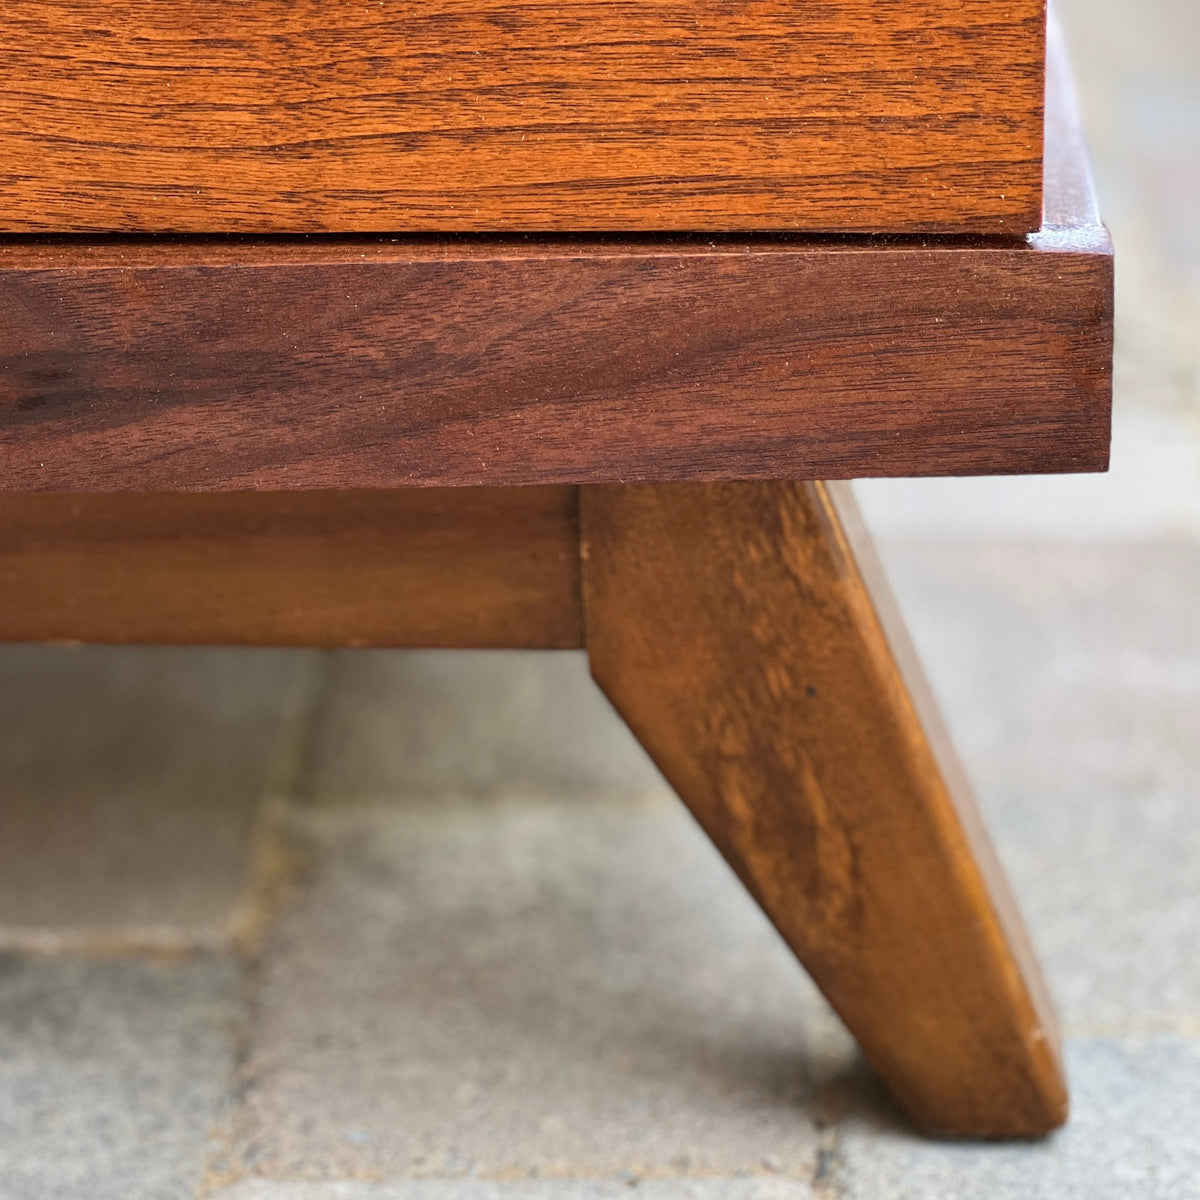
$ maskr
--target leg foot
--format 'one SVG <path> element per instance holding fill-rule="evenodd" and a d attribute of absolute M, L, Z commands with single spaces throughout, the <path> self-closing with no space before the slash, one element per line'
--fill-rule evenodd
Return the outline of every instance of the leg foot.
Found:
<path fill-rule="evenodd" d="M 844 484 L 752 483 L 594 487 L 581 489 L 586 634 L 594 677 L 854 1033 L 873 1065 L 916 1121 L 926 1128 L 969 1136 L 1041 1135 L 1065 1120 L 1067 1100 L 1052 1013 L 1018 916 L 898 622 L 893 617 Z"/>

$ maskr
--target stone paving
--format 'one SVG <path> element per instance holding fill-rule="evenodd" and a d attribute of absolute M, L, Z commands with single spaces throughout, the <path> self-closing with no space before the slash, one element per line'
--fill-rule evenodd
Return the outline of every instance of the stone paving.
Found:
<path fill-rule="evenodd" d="M 297 652 L 0 647 L 0 1199 L 444 1200 L 833 1200 L 1200 1198 L 1200 221 L 1200 5 L 1174 0 L 1134 8 L 1111 0 L 1074 0 L 1065 7 L 1097 157 L 1102 200 L 1119 247 L 1118 409 L 1113 473 L 1077 479 L 885 481 L 860 486 L 860 498 L 1043 958 L 1065 1027 L 1074 1111 L 1068 1128 L 1040 1144 L 937 1143 L 918 1137 L 879 1090 L 837 1020 L 589 682 L 580 654 Z"/>
<path fill-rule="evenodd" d="M 6 954 L 0 958 L 0 1194 L 7 1200 L 120 1200 L 193 1196 L 232 1100 L 237 1026 L 243 1019 L 238 965 L 227 956 L 199 954 L 180 961 L 92 960 L 82 956 L 46 957 Z"/>

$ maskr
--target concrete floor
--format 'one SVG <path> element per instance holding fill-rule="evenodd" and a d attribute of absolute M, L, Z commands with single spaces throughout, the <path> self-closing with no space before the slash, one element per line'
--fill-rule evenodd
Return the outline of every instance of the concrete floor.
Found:
<path fill-rule="evenodd" d="M 636 1191 L 650 1198 L 1200 1198 L 1200 280 L 1200 8 L 1191 0 L 1073 0 L 1066 8 L 1096 154 L 1102 202 L 1120 251 L 1115 470 L 1097 478 L 877 482 L 859 494 L 1038 945 L 1065 1022 L 1075 1107 L 1069 1127 L 1044 1143 L 986 1146 L 921 1140 L 883 1097 L 836 1019 L 593 688 L 580 655 L 0 648 L 0 1200 L 214 1197 L 224 1200 L 607 1200 Z"/>

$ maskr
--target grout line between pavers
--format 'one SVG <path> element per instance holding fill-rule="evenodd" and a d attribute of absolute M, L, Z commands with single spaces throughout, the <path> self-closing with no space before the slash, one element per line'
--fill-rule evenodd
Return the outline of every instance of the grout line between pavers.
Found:
<path fill-rule="evenodd" d="M 265 796 L 293 802 L 301 797 L 312 772 L 316 732 L 327 709 L 332 688 L 334 652 L 329 650 L 317 650 L 309 657 L 292 690 L 264 788 Z"/>
<path fill-rule="evenodd" d="M 809 1183 L 814 1196 L 819 1200 L 838 1200 L 846 1193 L 842 1181 L 842 1138 L 839 1126 L 835 1123 L 819 1130 L 817 1160 Z"/>
<path fill-rule="evenodd" d="M 312 746 L 329 695 L 332 672 L 329 652 L 318 651 L 307 659 L 291 690 L 262 789 L 254 830 L 247 883 L 226 924 L 227 941 L 244 960 L 255 958 L 272 923 L 293 897 L 307 869 L 309 854 L 296 840 L 291 816 L 311 766 Z"/>
<path fill-rule="evenodd" d="M 557 785 L 536 785 L 502 784 L 492 787 L 473 789 L 453 785 L 440 786 L 321 789 L 307 797 L 303 809 L 304 818 L 346 810 L 374 808 L 387 805 L 456 803 L 462 805 L 477 805 L 534 803 L 573 807 L 600 800 L 613 807 L 666 803 L 676 805 L 682 803 L 666 784 L 652 783 L 627 787 L 580 787 L 568 782 Z"/>
<path fill-rule="evenodd" d="M 297 898 L 312 858 L 296 840 L 290 815 L 311 765 L 313 739 L 326 704 L 332 676 L 330 652 L 317 652 L 306 660 L 286 702 L 281 726 L 263 785 L 253 837 L 249 875 L 244 891 L 226 925 L 226 946 L 233 949 L 241 963 L 239 1021 L 234 1033 L 233 1060 L 224 1110 L 207 1131 L 205 1156 L 194 1194 L 201 1198 L 226 1190 L 248 1176 L 237 1155 L 240 1104 L 253 1077 L 253 1040 L 257 1014 L 262 950 L 274 920 Z"/>
<path fill-rule="evenodd" d="M 833 1077 L 827 1077 L 818 1088 L 811 1106 L 810 1116 L 817 1133 L 817 1148 L 816 1159 L 808 1183 L 815 1200 L 840 1200 L 846 1190 L 843 1180 L 841 1119 L 845 1114 L 844 1102 L 839 1100 L 837 1087 Z M 834 1020 L 844 1029 L 839 1018 L 831 1012 Z"/>
<path fill-rule="evenodd" d="M 1200 1039 L 1200 1016 L 1181 1015 L 1169 1017 L 1137 1020 L 1070 1023 L 1064 1026 L 1064 1041 L 1068 1043 L 1075 1040 L 1113 1040 L 1171 1035 L 1189 1039 Z"/>
<path fill-rule="evenodd" d="M 375 1170 L 333 1175 L 316 1175 L 293 1171 L 268 1174 L 255 1170 L 220 1179 L 214 1185 L 217 1190 L 229 1187 L 241 1180 L 252 1180 L 258 1184 L 283 1187 L 299 1184 L 335 1184 L 364 1183 L 380 1186 L 399 1187 L 409 1183 L 437 1183 L 471 1181 L 512 1184 L 542 1181 L 554 1183 L 617 1181 L 633 1186 L 643 1182 L 666 1181 L 704 1181 L 777 1179 L 812 1184 L 811 1172 L 797 1168 L 753 1166 L 699 1168 L 664 1165 L 651 1166 L 635 1161 L 627 1164 L 609 1164 L 591 1167 L 556 1164 L 533 1166 L 500 1166 L 447 1171 L 411 1171 L 388 1174 Z M 202 1197 L 213 1196 L 212 1189 L 197 1193 Z M 816 1194 L 822 1198 L 830 1193 L 823 1191 Z"/>
<path fill-rule="evenodd" d="M 223 954 L 229 949 L 228 939 L 223 932 L 201 933 L 183 933 L 170 926 L 124 926 L 109 928 L 63 929 L 49 930 L 34 928 L 0 926 L 0 952 L 39 958 L 72 957 L 101 961 L 141 958 L 166 962 L 186 959 L 197 956 Z"/>

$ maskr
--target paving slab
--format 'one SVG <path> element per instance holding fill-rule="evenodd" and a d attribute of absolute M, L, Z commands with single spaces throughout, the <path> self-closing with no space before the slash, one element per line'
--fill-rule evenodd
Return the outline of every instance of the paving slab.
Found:
<path fill-rule="evenodd" d="M 920 1140 L 896 1123 L 885 1106 L 851 1115 L 842 1129 L 834 1174 L 838 1194 L 846 1200 L 1022 1200 L 1033 1196 L 1065 1200 L 1196 1200 L 1200 1193 L 1200 1043 L 1170 1035 L 1134 1039 L 1080 1039 L 1069 1044 L 1068 1067 L 1074 1090 L 1070 1123 L 1046 1142 L 986 1145 Z"/>
<path fill-rule="evenodd" d="M 1200 782 L 1200 544 L 1166 542 L 1102 545 L 1048 543 L 964 545 L 887 541 L 881 548 L 896 594 L 968 770 L 990 791 L 1005 794 L 1026 790 L 1053 794 L 1105 789 L 1148 795 L 1171 790 L 1194 795 Z"/>
<path fill-rule="evenodd" d="M 306 659 L 303 654 L 250 650 L 33 646 L 0 646 L 0 945 L 49 949 L 106 940 L 124 944 L 219 943 L 245 882 L 253 823 L 276 757 L 281 729 Z"/>
<path fill-rule="evenodd" d="M 1200 930 L 1200 793 L 1092 789 L 984 795 L 992 836 L 999 846 L 1036 941 L 1063 1024 L 1070 1034 L 1113 1034 L 1172 1030 L 1200 1037 L 1200 956 L 1196 952 Z"/>
<path fill-rule="evenodd" d="M 1068 1028 L 1084 1032 L 1200 1028 L 1200 958 L 1194 953 L 1200 921 L 1200 590 L 1200 545 L 1166 543 L 982 545 L 893 542 L 883 547 L 896 591 L 960 752 L 977 786 L 984 814 L 1030 925 Z"/>
<path fill-rule="evenodd" d="M 34 958 L 5 954 L 0 955 L 0 1199 L 5 1200 L 178 1200 L 193 1196 L 203 1177 L 212 1132 L 227 1115 L 239 1013 L 237 973 L 229 961 L 209 956 L 171 963 Z"/>
<path fill-rule="evenodd" d="M 242 1165 L 251 1174 L 285 1179 L 363 1177 L 384 1181 L 459 1173 L 490 1177 L 753 1173 L 767 1167 L 793 1178 L 812 1179 L 819 1156 L 818 1122 L 824 1085 L 857 1060 L 848 1040 L 795 961 L 680 805 L 662 796 L 600 804 L 574 800 L 416 801 L 311 811 L 303 826 L 316 863 L 309 891 L 276 928 L 261 966 L 249 1079 L 238 1120 Z"/>
<path fill-rule="evenodd" d="M 591 679 L 583 652 L 479 651 L 342 651 L 328 657 L 325 699 L 317 716 L 305 793 L 327 804 L 341 799 L 395 793 L 489 794 L 494 792 L 593 795 L 666 788 L 657 772 Z"/>

